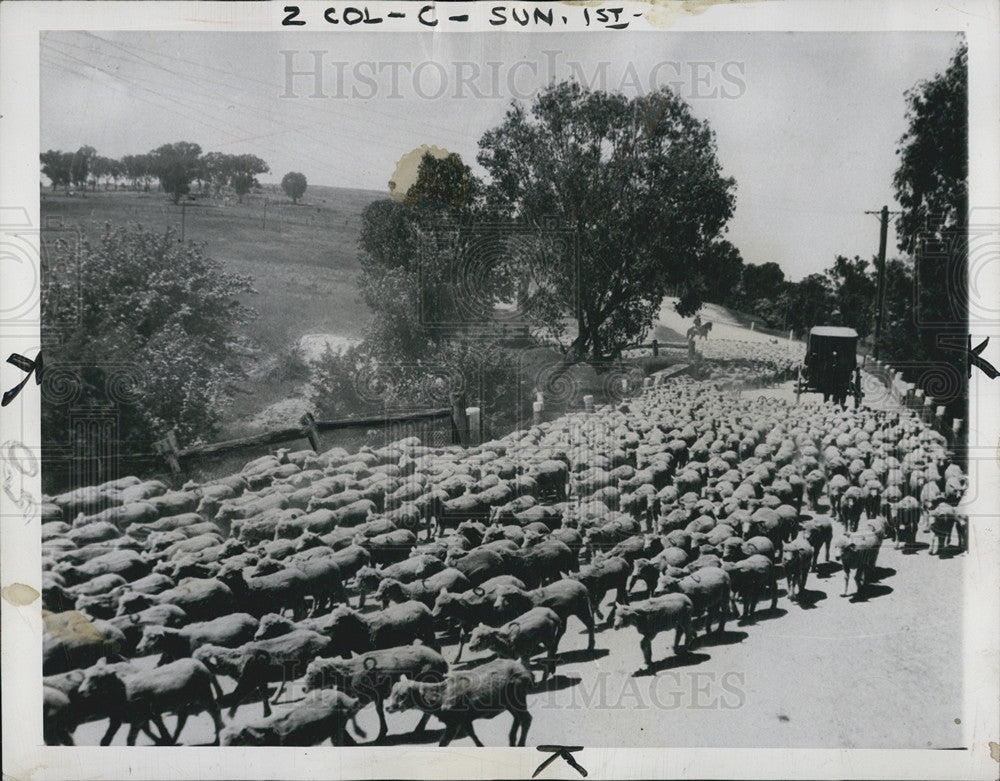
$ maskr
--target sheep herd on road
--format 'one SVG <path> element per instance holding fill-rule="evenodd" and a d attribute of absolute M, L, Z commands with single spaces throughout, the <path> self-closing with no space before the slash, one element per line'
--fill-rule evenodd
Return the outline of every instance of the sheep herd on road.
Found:
<path fill-rule="evenodd" d="M 777 606 L 780 580 L 790 602 L 806 600 L 808 575 L 832 554 L 859 598 L 878 576 L 876 559 L 884 539 L 913 547 L 920 524 L 934 532 L 934 554 L 949 549 L 953 531 L 964 546 L 968 522 L 959 509 L 967 478 L 949 458 L 944 440 L 910 414 L 741 395 L 712 383 L 679 378 L 594 413 L 571 414 L 472 448 L 425 448 L 416 437 L 354 452 L 281 451 L 252 461 L 237 475 L 171 490 L 162 482 L 131 477 L 47 498 L 42 510 L 45 736 L 51 744 L 71 744 L 79 724 L 107 721 L 104 746 L 127 724 L 129 746 L 142 734 L 160 746 L 180 743 L 188 717 L 207 712 L 222 745 L 351 745 L 365 736 L 354 718 L 368 704 L 377 709 L 380 739 L 388 732 L 385 712 L 420 711 L 419 732 L 432 716 L 445 727 L 441 745 L 464 736 L 481 745 L 473 726 L 476 719 L 511 713 L 510 745 L 524 745 L 531 722 L 527 697 L 556 667 L 568 620 L 579 620 L 594 650 L 597 630 L 636 631 L 646 666 L 655 669 L 653 641 L 673 629 L 673 653 L 683 654 L 731 620 L 752 621 L 761 601 Z M 235 721 L 236 712 L 259 702 L 262 714 Z M 485 663 L 460 662 L 464 652 L 491 654 Z M 306 694 L 273 707 L 289 688 Z M 442 655 L 442 643 L 457 643 L 454 659 Z M 164 713 L 177 716 L 172 731 L 163 721 Z M 235 683 L 224 693 L 219 676 Z"/>

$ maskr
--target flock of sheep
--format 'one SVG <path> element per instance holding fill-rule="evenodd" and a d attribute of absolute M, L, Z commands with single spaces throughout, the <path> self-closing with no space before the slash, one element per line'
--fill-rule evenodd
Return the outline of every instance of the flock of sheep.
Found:
<path fill-rule="evenodd" d="M 412 437 L 377 449 L 279 452 L 249 462 L 239 474 L 173 491 L 159 481 L 130 477 L 48 498 L 43 508 L 45 736 L 51 744 L 70 744 L 79 724 L 107 720 L 104 746 L 127 724 L 130 746 L 141 732 L 159 746 L 180 743 L 188 716 L 208 712 L 215 723 L 215 740 L 225 745 L 347 745 L 364 736 L 354 718 L 361 708 L 374 705 L 385 737 L 385 711 L 420 710 L 420 731 L 432 716 L 445 726 L 441 744 L 466 736 L 481 746 L 473 722 L 510 712 L 510 745 L 524 745 L 531 720 L 527 696 L 556 666 L 568 619 L 581 621 L 593 650 L 601 624 L 637 634 L 646 666 L 655 667 L 653 643 L 661 633 L 674 631 L 673 653 L 685 653 L 732 618 L 752 621 L 759 602 L 776 606 L 782 579 L 790 602 L 799 600 L 821 555 L 839 560 L 847 594 L 852 573 L 859 595 L 877 575 L 876 561 L 883 540 L 912 545 L 919 523 L 930 526 L 940 553 L 956 530 L 963 545 L 967 521 L 959 509 L 967 478 L 949 459 L 944 440 L 907 411 L 887 412 L 742 395 L 714 382 L 678 378 L 619 404 L 560 418 L 472 448 L 428 448 Z M 232 721 L 238 709 L 260 701 L 261 717 Z M 465 650 L 492 653 L 485 663 L 459 663 Z M 271 708 L 291 687 L 306 694 Z M 455 658 L 443 657 L 441 642 L 458 644 Z M 168 712 L 178 717 L 172 731 L 162 721 Z M 219 675 L 236 682 L 224 693 Z"/>

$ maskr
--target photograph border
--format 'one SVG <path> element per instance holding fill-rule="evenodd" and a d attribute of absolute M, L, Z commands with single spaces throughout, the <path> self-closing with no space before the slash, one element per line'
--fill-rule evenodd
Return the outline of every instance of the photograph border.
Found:
<path fill-rule="evenodd" d="M 531 748 L 426 747 L 269 749 L 49 747 L 43 744 L 41 698 L 42 638 L 39 498 L 41 486 L 38 470 L 23 469 L 10 489 L 0 492 L 2 603 L 3 772 L 17 781 L 94 777 L 146 779 L 179 778 L 528 778 L 550 754 Z M 588 746 L 573 755 L 592 778 L 872 778 L 990 779 L 1000 772 L 1000 723 L 997 694 L 1000 685 L 1000 385 L 975 371 L 970 382 L 969 461 L 976 461 L 978 488 L 970 505 L 969 556 L 965 568 L 963 750 L 742 749 L 710 748 L 629 749 Z M 0 312 L 17 310 L 17 323 L 0 322 L 2 360 L 15 353 L 33 358 L 40 346 L 37 293 L 40 256 L 30 254 L 39 230 L 39 36 L 44 30 L 296 31 L 350 35 L 353 27 L 323 25 L 324 9 L 368 6 L 373 13 L 391 11 L 392 2 L 299 2 L 306 26 L 282 27 L 283 4 L 244 2 L 27 2 L 0 3 L 0 242 L 29 248 L 12 261 L 3 255 Z M 952 31 L 965 33 L 969 52 L 969 200 L 971 209 L 1000 209 L 1000 34 L 1000 3 L 989 0 L 963 0 L 948 6 L 925 0 L 773 0 L 753 3 L 661 2 L 608 3 L 634 14 L 628 32 L 647 31 Z M 40 449 L 40 394 L 30 382 L 14 402 L 0 411 L 1 441 L 16 440 L 37 456 Z M 544 34 L 538 27 L 495 29 L 487 21 L 495 4 L 531 8 L 545 3 L 448 3 L 449 15 L 469 15 L 467 23 L 440 19 L 434 35 L 455 31 L 487 35 Z M 969 311 L 993 311 L 1000 296 L 1000 279 L 986 279 L 974 292 Z M 578 771 L 559 758 L 540 773 L 542 778 L 580 778 Z M 411 14 L 379 32 L 393 36 L 426 29 Z M 5 391 L 24 379 L 23 370 L 2 362 L 0 380 Z M 973 345 L 999 330 L 997 324 L 975 321 L 969 325 Z M 24 306 L 26 289 L 35 297 L 34 308 Z M 582 23 L 573 15 L 566 31 Z M 1000 349 L 995 333 L 989 349 Z M 599 3 L 566 2 L 569 7 Z"/>

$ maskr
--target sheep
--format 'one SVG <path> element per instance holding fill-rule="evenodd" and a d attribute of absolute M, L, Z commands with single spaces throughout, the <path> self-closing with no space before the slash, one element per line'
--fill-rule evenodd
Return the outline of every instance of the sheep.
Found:
<path fill-rule="evenodd" d="M 701 568 L 687 576 L 679 579 L 666 575 L 661 577 L 657 587 L 658 591 L 670 593 L 682 593 L 690 598 L 694 606 L 696 616 L 706 615 L 705 634 L 710 633 L 713 617 L 719 617 L 718 632 L 724 631 L 730 604 L 731 586 L 729 576 L 721 567 L 721 561 L 715 566 L 708 566 Z"/>
<path fill-rule="evenodd" d="M 183 609 L 190 619 L 197 621 L 208 620 L 225 615 L 234 611 L 236 604 L 233 593 L 222 581 L 212 578 L 207 579 L 189 578 L 182 581 L 175 587 L 154 595 L 129 592 L 123 593 L 119 600 L 118 615 L 124 615 L 132 611 L 157 604 L 173 604 Z"/>
<path fill-rule="evenodd" d="M 607 593 L 614 588 L 616 592 L 615 600 L 608 615 L 607 622 L 610 626 L 619 605 L 628 603 L 628 579 L 632 568 L 624 558 L 615 556 L 603 559 L 581 567 L 578 571 L 570 576 L 579 581 L 587 588 L 595 616 L 599 619 L 603 619 L 600 606 Z"/>
<path fill-rule="evenodd" d="M 542 607 L 535 607 L 499 628 L 495 628 L 482 624 L 475 628 L 470 636 L 469 645 L 471 651 L 491 650 L 504 657 L 520 659 L 527 668 L 530 658 L 540 647 L 547 652 L 547 661 L 542 680 L 544 681 L 555 668 L 555 656 L 558 645 L 565 631 L 565 622 L 552 608 Z"/>
<path fill-rule="evenodd" d="M 223 695 L 216 678 L 202 663 L 193 659 L 182 659 L 164 666 L 123 675 L 113 669 L 100 664 L 88 669 L 79 690 L 83 697 L 100 697 L 115 705 L 121 721 L 130 724 L 126 744 L 133 746 L 139 731 L 151 722 L 160 732 L 160 741 L 175 745 L 189 715 L 207 710 L 215 723 L 215 745 L 219 743 L 219 735 L 224 726 L 219 711 L 218 700 Z M 176 712 L 178 720 L 172 737 L 162 721 L 162 714 L 169 711 Z"/>
<path fill-rule="evenodd" d="M 43 613 L 44 630 L 43 635 L 43 675 L 50 675 L 91 665 L 103 657 L 118 659 L 126 641 L 124 634 L 108 622 L 99 620 L 91 621 L 77 611 L 67 611 L 62 613 Z"/>
<path fill-rule="evenodd" d="M 385 710 L 391 713 L 414 708 L 436 717 L 446 725 L 439 746 L 446 746 L 455 738 L 468 735 L 479 748 L 483 745 L 473 730 L 473 721 L 479 718 L 492 718 L 502 712 L 510 712 L 514 720 L 509 735 L 510 746 L 524 746 L 532 718 L 527 708 L 526 698 L 533 681 L 532 676 L 522 664 L 508 659 L 498 659 L 468 671 L 450 673 L 442 682 L 426 682 L 412 681 L 405 675 L 393 686 Z M 519 741 L 517 735 L 519 726 L 522 730 Z"/>
<path fill-rule="evenodd" d="M 383 607 L 387 607 L 391 602 L 402 602 L 410 600 L 418 600 L 432 609 L 439 594 L 446 591 L 454 593 L 458 593 L 471 589 L 472 585 L 461 572 L 453 568 L 449 568 L 408 584 L 391 578 L 381 580 L 373 598 L 382 602 Z"/>
<path fill-rule="evenodd" d="M 314 746 L 329 738 L 333 746 L 356 745 L 347 730 L 347 721 L 353 721 L 362 704 L 360 700 L 339 691 L 312 691 L 303 700 L 259 720 L 236 726 L 227 727 L 222 731 L 221 742 L 223 746 Z"/>
<path fill-rule="evenodd" d="M 231 590 L 235 603 L 245 611 L 259 618 L 269 612 L 280 612 L 286 608 L 290 608 L 294 616 L 301 617 L 305 614 L 305 595 L 307 587 L 307 577 L 298 567 L 284 567 L 278 571 L 270 574 L 247 578 L 240 572 L 231 572 L 220 575 L 220 581 Z"/>
<path fill-rule="evenodd" d="M 785 546 L 783 553 L 783 564 L 787 581 L 787 592 L 790 601 L 801 601 L 802 592 L 805 588 L 815 555 L 818 555 L 818 549 L 814 549 L 808 538 L 804 536 L 800 536 Z"/>
<path fill-rule="evenodd" d="M 392 688 L 404 675 L 425 682 L 442 680 L 448 671 L 448 664 L 439 653 L 423 645 L 407 645 L 372 651 L 348 660 L 326 659 L 317 659 L 310 663 L 305 675 L 305 691 L 334 687 L 353 697 L 357 697 L 362 703 L 374 702 L 380 723 L 379 739 L 384 738 L 388 731 L 384 713 L 384 701 L 390 694 Z M 427 723 L 425 716 L 420 724 Z"/>
<path fill-rule="evenodd" d="M 390 579 L 405 583 L 411 583 L 428 577 L 446 569 L 443 561 L 427 554 L 408 558 L 380 569 L 369 567 L 362 567 L 357 574 L 357 583 L 360 594 L 359 608 L 363 606 L 367 590 L 376 590 L 384 580 Z"/>
<path fill-rule="evenodd" d="M 675 629 L 674 650 L 676 654 L 682 647 L 682 638 L 686 638 L 689 644 L 693 639 L 695 634 L 692 622 L 694 606 L 690 598 L 683 594 L 669 594 L 658 596 L 621 606 L 616 614 L 614 626 L 615 630 L 634 625 L 640 635 L 640 645 L 646 669 L 652 669 L 652 641 L 659 632 Z"/>
<path fill-rule="evenodd" d="M 77 725 L 69 697 L 62 692 L 47 685 L 43 685 L 43 723 L 44 739 L 47 745 L 60 745 L 71 746 L 75 745 L 72 735 Z"/>
<path fill-rule="evenodd" d="M 313 658 L 327 654 L 332 643 L 326 636 L 307 629 L 296 629 L 279 637 L 252 641 L 236 649 L 237 684 L 226 700 L 230 703 L 229 717 L 234 716 L 237 709 L 251 693 L 256 691 L 261 693 L 264 717 L 270 716 L 271 710 L 267 686 L 270 681 L 280 681 L 280 686 L 275 696 L 275 700 L 281 695 L 287 682 L 299 677 Z M 218 669 L 216 658 L 211 658 L 210 668 Z M 233 656 L 223 655 L 223 659 L 233 660 Z"/>
<path fill-rule="evenodd" d="M 523 581 L 508 575 L 501 575 L 486 581 L 481 585 L 458 594 L 443 592 L 437 596 L 432 613 L 435 620 L 440 623 L 451 621 L 457 624 L 459 633 L 459 645 L 453 663 L 460 661 L 463 649 L 472 629 L 481 622 L 495 626 L 504 622 L 503 612 L 497 609 L 495 604 L 496 590 L 503 586 L 511 585 L 523 590 L 527 588 Z"/>
<path fill-rule="evenodd" d="M 85 667 L 43 677 L 43 685 L 59 692 L 68 699 L 70 710 L 68 714 L 64 711 L 59 715 L 65 718 L 64 723 L 75 726 L 89 722 L 108 720 L 108 727 L 100 742 L 101 745 L 108 745 L 121 725 L 121 714 L 115 703 L 100 696 L 85 696 L 80 693 L 80 686 L 88 673 Z M 140 669 L 134 662 L 128 661 L 109 664 L 102 659 L 98 663 L 123 675 L 134 673 Z M 54 703 L 63 707 L 61 701 Z"/>
<path fill-rule="evenodd" d="M 137 653 L 141 655 L 160 653 L 159 665 L 181 658 L 192 656 L 197 649 L 208 644 L 225 647 L 236 648 L 252 640 L 259 625 L 257 618 L 245 613 L 235 613 L 205 622 L 190 623 L 179 628 L 171 628 L 164 626 L 144 626 L 142 636 L 138 644 Z"/>
<path fill-rule="evenodd" d="M 513 586 L 501 586 L 496 589 L 495 605 L 500 612 L 509 615 L 520 615 L 527 612 L 533 607 L 546 607 L 552 609 L 564 623 L 572 614 L 581 620 L 588 632 L 588 643 L 587 650 L 593 650 L 595 645 L 593 612 L 588 592 L 585 586 L 577 580 L 564 579 L 530 591 L 525 591 Z"/>
<path fill-rule="evenodd" d="M 382 649 L 407 644 L 419 639 L 426 645 L 440 652 L 440 647 L 435 635 L 434 620 L 431 610 L 420 602 L 411 600 L 390 606 L 382 610 L 361 616 L 368 627 L 369 647 L 373 649 Z"/>
<path fill-rule="evenodd" d="M 739 615 L 737 607 L 737 598 L 743 599 L 742 620 L 748 620 L 754 617 L 757 604 L 765 589 L 769 591 L 771 598 L 771 610 L 777 607 L 777 569 L 767 556 L 756 554 L 737 562 L 724 562 L 723 569 L 729 574 L 731 585 L 731 596 L 733 612 Z"/>

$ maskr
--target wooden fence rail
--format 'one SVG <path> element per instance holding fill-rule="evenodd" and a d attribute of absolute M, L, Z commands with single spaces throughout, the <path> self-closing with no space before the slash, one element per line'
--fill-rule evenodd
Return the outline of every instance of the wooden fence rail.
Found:
<path fill-rule="evenodd" d="M 151 458 L 157 456 L 165 459 L 174 473 L 181 472 L 181 460 L 230 453 L 236 451 L 306 439 L 314 451 L 320 452 L 321 446 L 317 433 L 363 428 L 380 427 L 424 421 L 428 422 L 453 418 L 453 408 L 442 408 L 392 415 L 383 415 L 360 418 L 348 418 L 336 420 L 316 420 L 308 413 L 301 418 L 299 426 L 280 429 L 242 438 L 194 446 L 183 449 L 178 449 L 176 438 L 172 431 L 153 444 L 157 454 L 140 454 L 131 457 L 138 458 Z M 461 431 L 452 419 L 453 441 L 461 445 L 460 436 L 456 433 Z"/>

